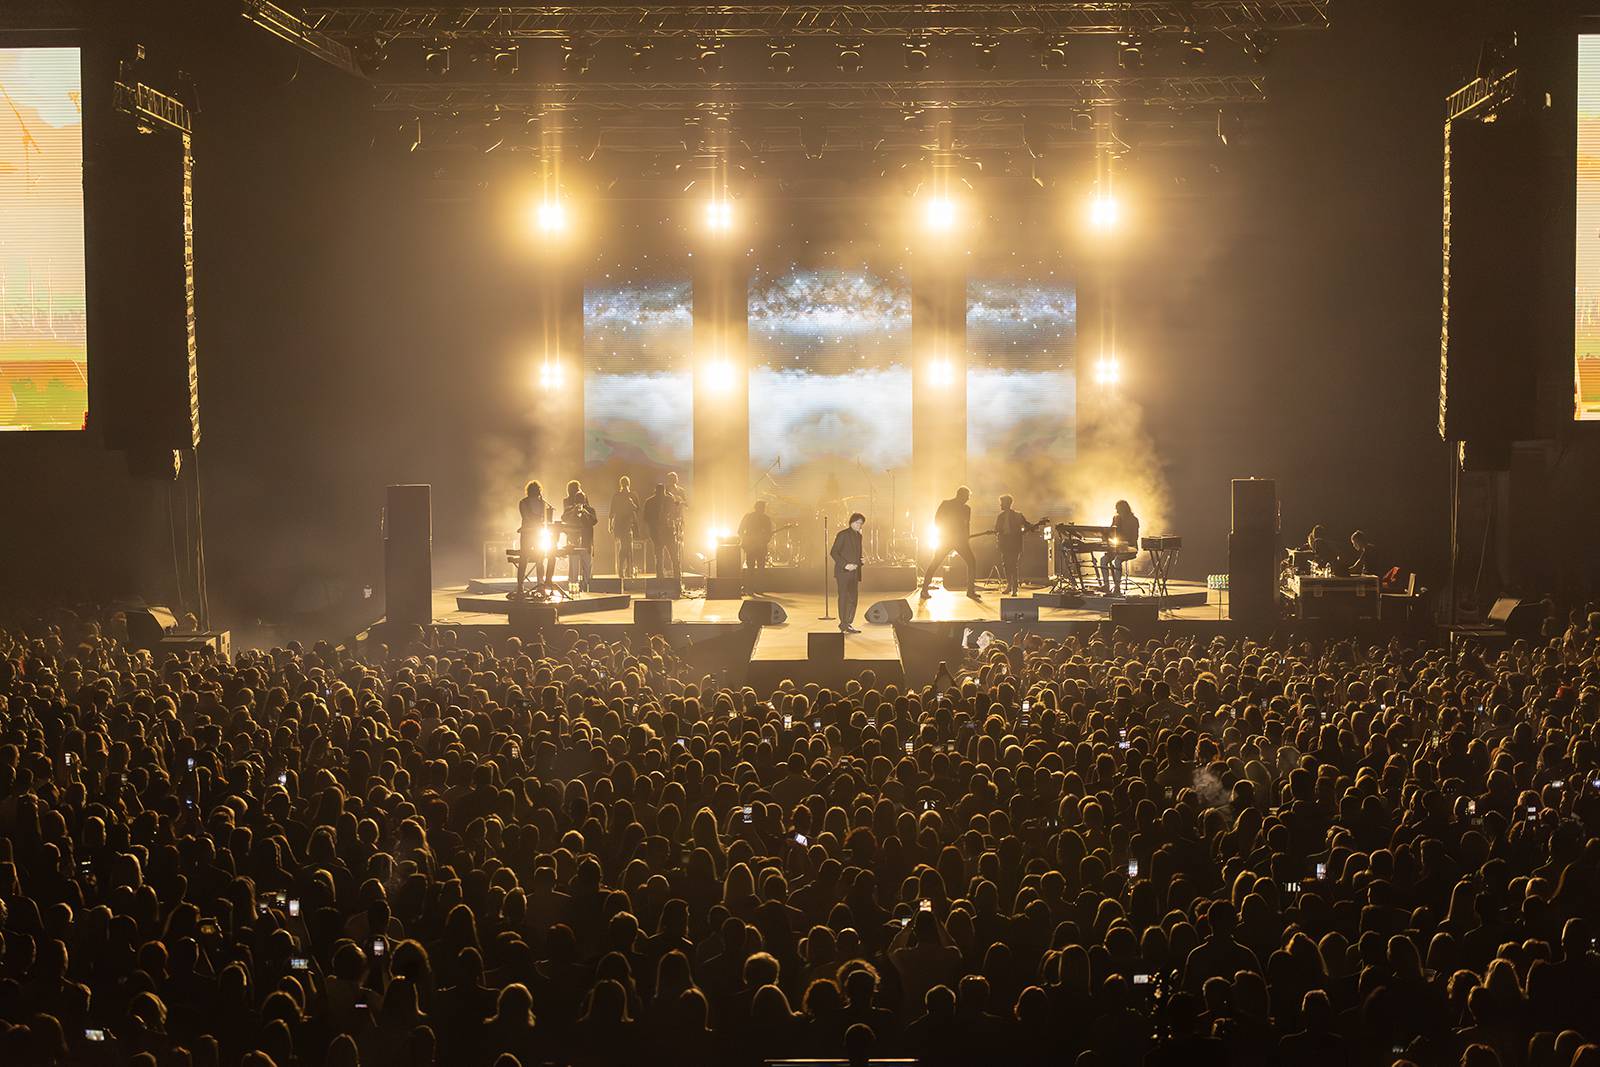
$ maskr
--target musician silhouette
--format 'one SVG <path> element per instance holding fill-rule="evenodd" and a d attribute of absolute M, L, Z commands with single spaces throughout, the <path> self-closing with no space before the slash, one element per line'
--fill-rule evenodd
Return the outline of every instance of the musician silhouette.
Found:
<path fill-rule="evenodd" d="M 1111 524 L 1115 532 L 1116 546 L 1102 554 L 1100 561 L 1102 578 L 1111 596 L 1123 596 L 1124 564 L 1137 557 L 1139 548 L 1140 522 L 1126 500 L 1118 500 L 1115 505 L 1115 514 Z"/>
<path fill-rule="evenodd" d="M 954 497 L 941 502 L 936 511 L 935 520 L 938 542 L 933 548 L 932 557 L 921 586 L 921 596 L 924 600 L 931 596 L 930 587 L 933 578 L 953 553 L 966 563 L 968 577 L 967 597 L 976 600 L 982 599 L 976 588 L 977 566 L 970 538 L 971 509 L 969 504 L 970 490 L 965 486 L 959 486 Z"/>

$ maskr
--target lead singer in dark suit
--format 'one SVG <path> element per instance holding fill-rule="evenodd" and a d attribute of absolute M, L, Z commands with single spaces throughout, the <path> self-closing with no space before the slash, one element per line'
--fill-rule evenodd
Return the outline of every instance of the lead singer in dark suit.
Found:
<path fill-rule="evenodd" d="M 865 516 L 859 512 L 850 516 L 848 527 L 838 532 L 829 553 L 834 562 L 839 608 L 840 630 L 845 633 L 861 633 L 853 625 L 862 577 L 863 543 L 861 531 L 865 523 Z"/>

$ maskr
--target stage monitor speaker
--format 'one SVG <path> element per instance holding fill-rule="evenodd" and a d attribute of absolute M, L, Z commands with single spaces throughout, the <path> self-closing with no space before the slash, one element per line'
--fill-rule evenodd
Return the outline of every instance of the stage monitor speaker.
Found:
<path fill-rule="evenodd" d="M 1232 479 L 1232 531 L 1240 533 L 1270 532 L 1276 535 L 1279 531 L 1279 508 L 1275 480 L 1250 477 Z"/>
<path fill-rule="evenodd" d="M 386 617 L 389 622 L 426 626 L 432 622 L 431 519 L 431 488 L 428 484 L 388 485 L 384 518 L 384 549 Z"/>
<path fill-rule="evenodd" d="M 760 626 L 784 624 L 788 617 L 783 607 L 775 601 L 752 599 L 744 602 L 741 606 L 739 614 L 741 622 Z"/>
<path fill-rule="evenodd" d="M 645 588 L 647 598 L 654 600 L 670 600 L 682 598 L 682 589 L 681 580 L 675 577 L 654 577 L 646 579 Z"/>
<path fill-rule="evenodd" d="M 808 659 L 813 662 L 841 662 L 844 658 L 845 644 L 843 632 L 834 631 L 832 632 L 812 632 L 807 635 L 807 643 Z"/>
<path fill-rule="evenodd" d="M 743 581 L 736 573 L 731 576 L 719 576 L 707 578 L 705 600 L 733 600 L 740 599 L 743 595 Z"/>
<path fill-rule="evenodd" d="M 549 628 L 558 625 L 559 619 L 558 610 L 554 604 L 537 602 L 518 602 L 514 601 L 509 604 L 508 617 L 510 625 L 515 629 L 536 629 Z"/>
<path fill-rule="evenodd" d="M 1494 122 L 1463 120 L 1447 124 L 1445 276 L 1438 429 L 1443 440 L 1478 443 L 1519 441 L 1533 436 L 1537 368 L 1547 364 L 1545 354 L 1561 347 L 1543 320 L 1547 307 L 1540 294 L 1549 277 L 1543 239 L 1561 213 L 1549 211 L 1544 190 L 1551 158 L 1560 154 L 1542 129 L 1551 114 L 1529 98 L 1499 110 Z M 1502 463 L 1486 469 L 1507 469 L 1509 456 Z"/>
<path fill-rule="evenodd" d="M 1229 578 L 1228 602 L 1230 620 L 1259 626 L 1277 619 L 1276 563 L 1278 552 L 1278 538 L 1276 532 L 1236 532 L 1230 535 L 1228 568 Z"/>
<path fill-rule="evenodd" d="M 1155 626 L 1159 621 L 1159 603 L 1155 601 L 1147 602 L 1126 602 L 1112 603 L 1110 607 L 1110 619 L 1114 626 L 1141 627 Z"/>
<path fill-rule="evenodd" d="M 1022 598 L 1002 597 L 1000 601 L 1000 620 L 1007 622 L 1037 622 L 1039 618 L 1039 602 L 1030 597 Z"/>
<path fill-rule="evenodd" d="M 907 600 L 903 599 L 882 600 L 871 605 L 865 614 L 865 621 L 871 624 L 889 624 L 910 622 L 913 617 L 913 611 Z"/>
<path fill-rule="evenodd" d="M 743 566 L 742 551 L 738 544 L 719 544 L 715 553 L 715 575 L 722 578 L 740 578 Z"/>
<path fill-rule="evenodd" d="M 1493 625 L 1504 629 L 1507 635 L 1514 638 L 1533 638 L 1537 636 L 1545 615 L 1545 607 L 1542 602 L 1524 602 L 1521 598 L 1501 597 L 1496 600 L 1487 614 L 1486 621 Z"/>
<path fill-rule="evenodd" d="M 129 646 L 138 649 L 153 649 L 159 645 L 162 639 L 176 631 L 177 624 L 175 614 L 165 607 L 153 606 L 141 609 L 131 609 L 126 612 L 126 625 Z"/>
<path fill-rule="evenodd" d="M 651 630 L 663 630 L 671 623 L 673 601 L 669 599 L 652 599 L 634 600 L 633 607 L 635 625 Z"/>

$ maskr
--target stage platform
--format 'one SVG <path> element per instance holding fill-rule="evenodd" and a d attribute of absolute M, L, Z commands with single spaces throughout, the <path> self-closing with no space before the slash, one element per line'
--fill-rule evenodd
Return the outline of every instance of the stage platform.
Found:
<path fill-rule="evenodd" d="M 814 567 L 792 567 L 769 567 L 755 578 L 756 572 L 746 570 L 742 578 L 746 591 L 758 586 L 764 594 L 816 594 L 820 599 L 824 572 Z M 916 587 L 918 575 L 914 566 L 868 566 L 865 573 L 862 593 L 891 593 Z M 648 576 L 623 579 L 613 575 L 595 575 L 591 583 L 595 592 L 625 592 L 645 596 Z M 470 594 L 503 594 L 515 588 L 514 577 L 472 578 L 467 584 L 466 592 Z M 690 571 L 681 576 L 683 589 L 691 592 L 705 589 L 708 576 Z"/>
<path fill-rule="evenodd" d="M 784 624 L 762 627 L 752 659 L 757 660 L 805 661 L 809 633 L 837 632 L 837 603 L 830 595 L 827 613 L 819 593 L 783 593 L 757 598 L 778 602 L 789 616 Z M 1001 624 L 999 593 L 983 592 L 981 600 L 972 600 L 963 593 L 936 588 L 929 600 L 922 600 L 914 590 L 903 594 L 912 623 Z M 482 594 L 457 586 L 434 591 L 435 625 L 508 628 L 505 593 Z M 1162 621 L 1214 622 L 1226 620 L 1226 593 L 1207 593 L 1203 585 L 1173 581 L 1171 598 L 1162 614 Z M 864 632 L 846 637 L 846 660 L 892 661 L 900 657 L 893 626 L 865 623 L 866 609 L 886 597 L 862 595 L 855 624 Z M 672 623 L 707 633 L 723 627 L 738 627 L 741 600 L 714 600 L 692 595 L 672 602 Z M 572 617 L 572 607 L 560 613 L 562 620 L 583 629 L 633 626 L 632 598 L 589 594 L 593 605 Z M 1109 609 L 1088 606 L 1054 607 L 1041 603 L 1039 624 L 1025 624 L 1042 632 L 1067 631 L 1109 619 Z M 599 608 L 602 601 L 615 606 Z M 473 582 L 474 589 L 486 583 Z"/>

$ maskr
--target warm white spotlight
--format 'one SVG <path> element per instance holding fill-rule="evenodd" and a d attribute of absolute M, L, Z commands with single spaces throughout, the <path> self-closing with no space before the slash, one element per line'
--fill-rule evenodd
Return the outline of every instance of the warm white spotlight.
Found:
<path fill-rule="evenodd" d="M 565 232 L 569 224 L 568 212 L 565 204 L 559 199 L 552 198 L 541 201 L 536 207 L 536 223 L 541 232 L 551 234 Z"/>
<path fill-rule="evenodd" d="M 940 536 L 937 524 L 930 524 L 925 533 L 926 543 L 924 547 L 930 551 L 937 550 L 940 546 Z"/>
<path fill-rule="evenodd" d="M 727 233 L 733 228 L 733 205 L 731 200 L 724 198 L 710 200 L 706 205 L 706 225 L 708 230 L 715 233 Z"/>
<path fill-rule="evenodd" d="M 548 391 L 559 389 L 564 385 L 564 368 L 559 360 L 546 360 L 539 368 L 539 385 L 541 389 Z"/>
<path fill-rule="evenodd" d="M 1096 382 L 1105 387 L 1111 387 L 1120 383 L 1121 379 L 1120 361 L 1114 356 L 1102 356 L 1096 367 Z"/>
<path fill-rule="evenodd" d="M 538 548 L 541 553 L 548 554 L 555 548 L 555 536 L 550 526 L 541 524 L 538 531 Z"/>
<path fill-rule="evenodd" d="M 1121 217 L 1120 202 L 1111 194 L 1097 194 L 1090 203 L 1089 216 L 1092 225 L 1099 229 L 1111 229 L 1118 225 Z"/>
<path fill-rule="evenodd" d="M 718 359 L 705 364 L 703 370 L 703 385 L 711 391 L 720 392 L 725 392 L 733 388 L 735 373 L 731 361 Z"/>
<path fill-rule="evenodd" d="M 939 387 L 949 387 L 954 381 L 954 372 L 951 362 L 946 358 L 933 359 L 929 364 L 929 370 L 928 377 L 930 384 Z"/>
<path fill-rule="evenodd" d="M 928 229 L 934 232 L 947 232 L 953 229 L 956 223 L 957 209 L 954 200 L 948 197 L 935 195 L 927 198 L 924 209 L 925 222 Z"/>

